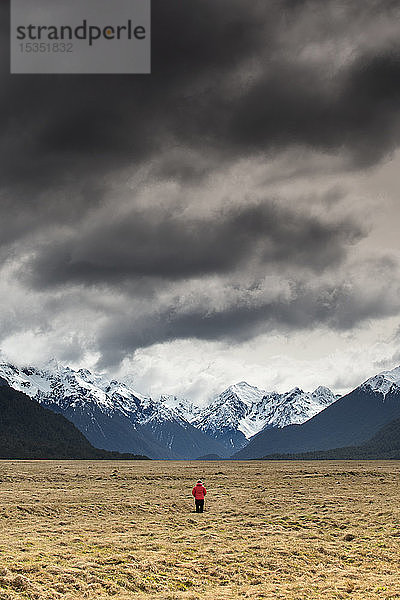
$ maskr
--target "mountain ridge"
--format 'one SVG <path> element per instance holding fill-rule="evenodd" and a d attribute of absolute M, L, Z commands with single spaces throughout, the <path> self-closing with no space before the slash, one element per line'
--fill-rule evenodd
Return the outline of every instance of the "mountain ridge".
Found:
<path fill-rule="evenodd" d="M 107 379 L 86 369 L 74 370 L 69 367 L 62 367 L 57 363 L 53 371 L 31 367 L 18 368 L 9 363 L 0 363 L 0 373 L 14 389 L 24 392 L 43 406 L 63 415 L 79 429 L 95 447 L 122 452 L 131 452 L 145 454 L 151 458 L 166 459 L 194 458 L 204 453 L 204 447 L 209 447 L 215 454 L 225 451 L 218 442 L 195 428 L 178 414 L 162 404 L 129 388 L 125 383 Z"/>
<path fill-rule="evenodd" d="M 274 429 L 264 430 L 252 438 L 247 446 L 234 454 L 232 458 L 242 460 L 257 458 L 272 454 L 294 454 L 320 450 L 326 450 L 353 445 L 362 444 L 372 437 L 379 429 L 391 421 L 400 417 L 400 366 L 390 371 L 384 371 L 372 377 L 307 421 L 300 425 L 291 425 L 280 430 Z"/>
<path fill-rule="evenodd" d="M 269 392 L 255 388 L 243 381 L 230 387 L 221 394 L 210 404 L 201 411 L 193 422 L 195 426 L 200 428 L 207 433 L 213 435 L 223 442 L 226 448 L 232 452 L 246 446 L 249 439 L 266 428 L 281 428 L 294 423 L 303 423 L 338 399 L 328 388 L 320 386 L 312 392 L 305 392 L 297 387 L 285 393 Z"/>
<path fill-rule="evenodd" d="M 293 454 L 268 455 L 261 458 L 264 460 L 400 460 L 400 418 L 391 421 L 379 430 L 373 437 L 366 442 L 358 446 L 350 446 L 332 449 L 323 451 L 319 450 L 312 452 Z"/>
<path fill-rule="evenodd" d="M 37 402 L 32 400 L 25 394 L 10 387 L 5 379 L 0 377 L 0 459 L 64 459 L 117 460 L 145 459 L 148 457 L 129 454 L 121 454 L 94 448 L 85 437 L 69 420 L 43 407 Z"/>
<path fill-rule="evenodd" d="M 347 395 L 339 398 L 324 386 L 319 386 L 312 392 L 305 392 L 298 387 L 283 393 L 266 391 L 242 381 L 232 385 L 203 407 L 171 395 L 162 395 L 158 401 L 139 393 L 125 383 L 85 369 L 74 370 L 55 361 L 43 369 L 32 367 L 17 367 L 9 363 L 0 363 L 0 373 L 13 388 L 25 393 L 44 407 L 63 415 L 79 429 L 95 447 L 112 451 L 127 452 L 165 459 L 191 459 L 211 455 L 237 459 L 258 458 L 269 454 L 294 453 L 322 450 L 363 443 L 373 436 L 380 427 L 400 416 L 400 366 L 370 377 Z"/>
<path fill-rule="evenodd" d="M 63 415 L 77 426 L 94 446 L 108 450 L 144 454 L 150 457 L 167 459 L 196 458 L 205 454 L 214 454 L 226 457 L 247 444 L 249 438 L 264 427 L 280 427 L 292 422 L 302 422 L 337 399 L 330 390 L 321 386 L 313 392 L 307 393 L 297 388 L 283 394 L 262 390 L 243 381 L 231 386 L 204 407 L 200 407 L 189 401 L 166 395 L 157 400 L 139 393 L 127 384 L 84 369 L 75 370 L 51 360 L 42 370 L 32 366 L 19 368 L 9 363 L 0 363 L 0 373 L 14 389 L 24 392 L 43 406 Z"/>

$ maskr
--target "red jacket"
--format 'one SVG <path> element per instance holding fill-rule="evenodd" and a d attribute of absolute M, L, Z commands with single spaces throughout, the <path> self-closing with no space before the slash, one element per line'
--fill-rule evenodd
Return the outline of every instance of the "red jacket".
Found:
<path fill-rule="evenodd" d="M 205 487 L 201 484 L 198 483 L 193 487 L 192 494 L 195 498 L 197 500 L 203 500 L 207 492 L 206 491 Z"/>

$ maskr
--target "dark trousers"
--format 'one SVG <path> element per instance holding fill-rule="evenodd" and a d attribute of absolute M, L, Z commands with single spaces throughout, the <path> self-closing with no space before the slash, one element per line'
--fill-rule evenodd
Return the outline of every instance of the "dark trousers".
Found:
<path fill-rule="evenodd" d="M 196 508 L 196 512 L 199 513 L 199 512 L 202 513 L 204 508 L 204 499 L 196 499 L 195 502 Z"/>

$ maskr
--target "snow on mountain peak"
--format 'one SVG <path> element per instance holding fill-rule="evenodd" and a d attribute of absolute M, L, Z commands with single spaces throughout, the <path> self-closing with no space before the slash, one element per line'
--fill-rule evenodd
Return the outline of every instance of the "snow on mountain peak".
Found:
<path fill-rule="evenodd" d="M 200 407 L 191 402 L 191 401 L 184 398 L 180 398 L 174 395 L 164 394 L 160 396 L 160 403 L 172 411 L 182 419 L 185 420 L 192 424 L 201 410 Z"/>
<path fill-rule="evenodd" d="M 287 399 L 288 398 L 294 398 L 304 393 L 303 390 L 298 387 L 296 387 L 292 389 L 286 394 Z"/>
<path fill-rule="evenodd" d="M 305 392 L 297 387 L 286 393 L 268 392 L 252 386 L 245 382 L 241 382 L 228 388 L 199 413 L 197 417 L 193 420 L 193 424 L 208 433 L 214 434 L 218 431 L 239 431 L 248 439 L 266 427 L 283 427 L 294 423 L 299 424 L 304 422 L 325 408 L 338 398 L 327 388 L 321 386 L 313 392 Z"/>
<path fill-rule="evenodd" d="M 197 406 L 189 400 L 170 395 L 162 395 L 158 401 L 138 393 L 128 383 L 109 379 L 102 374 L 94 373 L 84 368 L 76 370 L 52 360 L 43 370 L 32 367 L 19 368 L 7 363 L 0 363 L 0 374 L 12 387 L 25 393 L 45 406 L 52 408 L 57 407 L 63 411 L 82 411 L 93 416 L 95 411 L 111 416 L 122 415 L 138 425 L 172 422 L 180 423 L 185 427 L 190 424 L 217 439 L 227 438 L 224 442 L 233 449 L 244 445 L 248 439 L 263 429 L 303 423 L 322 410 L 337 399 L 328 388 L 321 386 L 312 392 L 305 392 L 296 386 L 287 393 L 268 392 L 242 381 L 231 386 L 204 407 Z"/>
<path fill-rule="evenodd" d="M 221 398 L 223 396 L 227 398 L 232 395 L 233 395 L 239 400 L 248 406 L 252 406 L 255 402 L 259 402 L 265 394 L 265 390 L 262 390 L 254 386 L 249 385 L 247 382 L 242 381 L 238 383 L 231 386 L 221 394 Z"/>
<path fill-rule="evenodd" d="M 324 386 L 318 386 L 314 391 L 313 393 L 315 394 L 319 394 L 330 393 L 331 391 L 330 389 Z"/>
<path fill-rule="evenodd" d="M 387 393 L 394 389 L 400 388 L 400 366 L 399 366 L 391 370 L 383 371 L 375 376 L 370 378 L 363 383 L 360 387 L 363 389 L 370 389 L 371 391 L 378 392 L 382 394 L 385 399 Z"/>
<path fill-rule="evenodd" d="M 179 412 L 158 401 L 154 401 L 149 397 L 138 393 L 125 383 L 107 379 L 104 374 L 94 373 L 87 369 L 76 370 L 52 360 L 45 369 L 39 369 L 32 367 L 19 368 L 7 363 L 0 363 L 0 374 L 13 388 L 26 394 L 43 405 L 52 408 L 57 407 L 62 410 L 80 410 L 93 415 L 93 409 L 109 416 L 122 415 L 140 425 L 155 422 L 177 421 L 181 424 L 183 417 Z"/>

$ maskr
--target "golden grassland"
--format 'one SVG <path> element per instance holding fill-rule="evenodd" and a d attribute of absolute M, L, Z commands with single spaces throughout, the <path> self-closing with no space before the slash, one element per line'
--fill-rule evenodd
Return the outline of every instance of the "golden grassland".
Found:
<path fill-rule="evenodd" d="M 400 598 L 400 527 L 399 486 L 400 462 L 390 462 L 172 462 L 152 461 L 112 462 L 68 461 L 0 461 L 0 600 L 33 599 L 105 599 L 208 600 L 248 599 L 321 600 L 345 599 L 364 600 Z M 191 494 L 192 485 L 200 475 L 208 488 L 205 514 L 195 514 Z"/>

